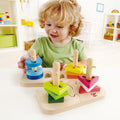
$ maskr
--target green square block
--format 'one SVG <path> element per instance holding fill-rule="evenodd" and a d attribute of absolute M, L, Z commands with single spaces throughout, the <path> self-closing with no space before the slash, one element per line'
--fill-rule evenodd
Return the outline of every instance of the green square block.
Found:
<path fill-rule="evenodd" d="M 17 44 L 16 35 L 14 34 L 0 34 L 0 48 L 14 47 L 18 45 Z"/>
<path fill-rule="evenodd" d="M 43 87 L 47 90 L 48 90 L 58 95 L 62 95 L 65 91 L 68 91 L 69 87 L 68 85 L 62 82 L 59 83 L 60 87 L 56 86 L 52 86 L 54 85 L 48 81 L 44 83 L 43 82 Z"/>
<path fill-rule="evenodd" d="M 65 91 L 63 94 L 59 95 L 56 94 L 46 89 L 45 89 L 50 95 L 51 96 L 55 99 L 53 100 L 57 100 L 67 95 L 68 95 L 68 91 Z"/>
<path fill-rule="evenodd" d="M 54 100 L 54 98 L 51 98 L 53 97 L 48 94 L 48 103 L 59 103 L 64 102 L 64 97 L 61 98 L 57 100 Z"/>

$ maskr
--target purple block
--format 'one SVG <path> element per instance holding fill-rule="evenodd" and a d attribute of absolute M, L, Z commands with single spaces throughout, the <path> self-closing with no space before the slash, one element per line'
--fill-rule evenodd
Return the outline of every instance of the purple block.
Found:
<path fill-rule="evenodd" d="M 85 90 L 88 92 L 93 89 L 96 85 L 99 79 L 99 76 L 92 76 L 91 80 L 87 80 L 85 75 L 78 75 L 78 79 Z"/>

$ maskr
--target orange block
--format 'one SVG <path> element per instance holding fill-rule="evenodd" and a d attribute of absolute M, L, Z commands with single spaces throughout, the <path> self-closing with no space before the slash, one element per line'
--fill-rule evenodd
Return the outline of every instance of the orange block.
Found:
<path fill-rule="evenodd" d="M 66 71 L 66 74 L 69 75 L 79 75 L 77 73 L 73 73 L 73 72 Z"/>
<path fill-rule="evenodd" d="M 67 79 L 77 79 L 77 76 L 79 75 L 67 75 Z"/>

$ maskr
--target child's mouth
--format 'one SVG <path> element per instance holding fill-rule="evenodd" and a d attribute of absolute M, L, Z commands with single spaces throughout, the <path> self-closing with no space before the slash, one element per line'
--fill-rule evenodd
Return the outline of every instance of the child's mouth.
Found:
<path fill-rule="evenodd" d="M 56 35 L 51 34 L 49 35 L 53 38 L 59 37 Z"/>

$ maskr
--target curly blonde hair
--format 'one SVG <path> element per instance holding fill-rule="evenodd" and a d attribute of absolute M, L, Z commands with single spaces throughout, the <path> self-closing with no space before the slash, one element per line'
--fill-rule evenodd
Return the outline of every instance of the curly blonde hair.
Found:
<path fill-rule="evenodd" d="M 39 20 L 41 28 L 44 28 L 45 26 L 45 22 L 48 17 L 50 17 L 50 18 L 55 20 L 57 23 L 65 25 L 70 25 L 69 36 L 70 36 L 74 37 L 79 35 L 80 33 L 81 28 L 82 24 L 82 17 L 80 13 L 81 12 L 81 8 L 79 4 L 75 1 L 77 0 L 49 0 L 48 2 L 44 4 L 42 8 L 40 9 L 39 16 Z M 56 15 L 59 17 L 54 16 Z"/>

